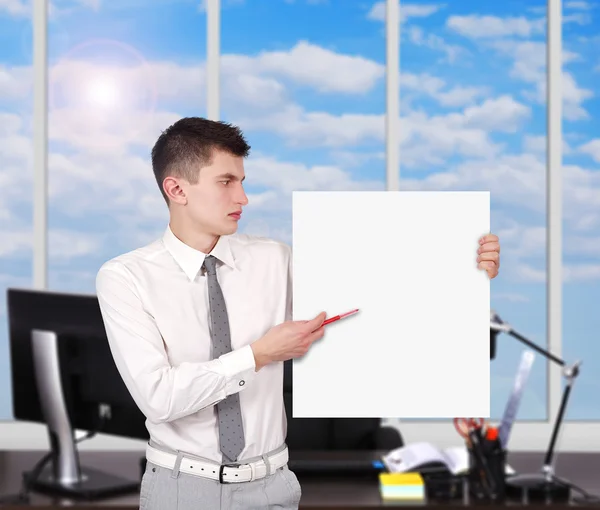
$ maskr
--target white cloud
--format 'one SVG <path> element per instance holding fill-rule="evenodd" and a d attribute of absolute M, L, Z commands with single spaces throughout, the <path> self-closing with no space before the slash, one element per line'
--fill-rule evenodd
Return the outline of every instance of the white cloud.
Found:
<path fill-rule="evenodd" d="M 530 20 L 524 17 L 509 17 L 505 18 L 494 16 L 469 15 L 465 16 L 455 16 L 449 17 L 446 23 L 447 27 L 464 36 L 475 39 L 488 39 L 512 36 L 528 38 L 536 34 L 544 33 L 546 24 L 544 19 Z"/>
<path fill-rule="evenodd" d="M 461 55 L 466 55 L 467 53 L 465 49 L 457 45 L 448 44 L 439 34 L 426 33 L 421 27 L 410 25 L 405 27 L 401 31 L 401 37 L 406 37 L 409 42 L 415 45 L 428 48 L 432 50 L 441 52 L 446 55 L 442 61 L 452 63 L 456 62 Z M 404 25 L 411 19 L 420 19 L 427 18 L 445 8 L 445 4 L 409 4 L 402 2 L 400 4 L 400 23 Z M 378 21 L 385 21 L 386 17 L 386 4 L 383 0 L 374 4 L 367 15 L 367 19 Z"/>
<path fill-rule="evenodd" d="M 379 81 L 385 76 L 385 65 L 373 61 L 358 55 L 344 55 L 304 41 L 299 41 L 294 47 L 287 51 L 262 52 L 255 56 L 235 55 L 223 55 L 222 60 L 222 68 L 224 72 L 232 75 L 239 73 L 246 73 L 263 77 L 277 77 L 289 79 L 298 84 L 309 86 L 320 92 L 358 94 L 367 92 Z"/>
<path fill-rule="evenodd" d="M 0 65 L 0 101 L 19 99 L 24 99 L 31 100 L 32 80 L 31 68 L 25 67 L 8 67 Z"/>
<path fill-rule="evenodd" d="M 483 104 L 467 108 L 462 115 L 464 116 L 464 125 L 471 127 L 475 127 L 487 131 L 516 132 L 530 115 L 531 109 L 527 106 L 514 100 L 511 96 L 504 95 L 500 97 L 486 100 Z"/>
<path fill-rule="evenodd" d="M 511 58 L 514 62 L 510 73 L 512 77 L 533 85 L 534 92 L 526 91 L 524 97 L 542 104 L 546 102 L 546 43 L 532 40 L 516 40 L 511 38 L 529 39 L 537 35 L 543 35 L 546 30 L 545 18 L 531 20 L 525 17 L 505 17 L 478 15 L 467 16 L 450 16 L 445 23 L 448 28 L 468 38 L 487 41 L 490 47 Z M 564 70 L 563 75 L 563 111 L 566 120 L 573 121 L 589 118 L 589 114 L 582 105 L 587 100 L 594 96 L 593 91 L 579 87 L 571 72 Z M 448 61 L 455 62 L 464 51 L 459 46 L 450 46 L 436 34 L 425 36 L 423 30 L 417 27 L 410 27 L 408 33 L 410 39 L 413 43 L 434 48 L 446 52 Z M 565 49 L 563 53 L 563 63 L 567 64 L 576 60 L 580 60 L 580 56 Z M 575 20 L 571 21 L 585 22 L 585 20 Z"/>
<path fill-rule="evenodd" d="M 412 167 L 424 164 L 442 164 L 449 155 L 458 154 L 469 157 L 490 156 L 497 153 L 502 148 L 490 140 L 488 131 L 514 132 L 529 114 L 529 108 L 505 95 L 468 108 L 462 112 L 430 117 L 421 112 L 412 112 L 402 117 L 400 124 L 403 165 Z M 348 114 L 336 116 L 326 112 L 308 112 L 296 105 L 274 113 L 252 118 L 243 117 L 235 121 L 247 129 L 272 132 L 284 138 L 290 146 L 317 146 L 335 148 L 356 145 L 366 141 L 383 141 L 385 133 L 384 115 L 370 115 Z"/>
<path fill-rule="evenodd" d="M 104 236 L 100 235 L 61 229 L 51 229 L 48 234 L 49 248 L 48 246 L 49 257 L 52 259 L 67 262 L 74 258 L 88 255 L 96 253 L 105 245 Z"/>
<path fill-rule="evenodd" d="M 69 262 L 71 259 L 96 253 L 104 247 L 103 236 L 90 234 L 83 231 L 75 231 L 60 229 L 49 229 L 48 236 L 49 245 L 48 250 L 50 258 L 62 263 Z M 0 230 L 4 242 L 0 246 L 0 257 L 10 257 L 14 258 L 26 255 L 31 255 L 33 243 L 33 232 L 31 226 L 20 226 L 18 230 L 12 229 L 4 229 Z"/>
<path fill-rule="evenodd" d="M 121 110 L 109 116 L 100 114 L 95 115 L 93 111 L 89 111 L 84 115 L 81 110 L 72 108 L 51 112 L 49 118 L 49 137 L 51 141 L 63 142 L 74 148 L 86 150 L 96 153 L 107 151 L 115 152 L 118 156 L 125 147 L 132 146 L 138 146 L 146 149 L 152 145 L 160 134 L 161 130 L 180 118 L 178 114 L 159 111 L 155 113 L 150 113 Z M 88 170 L 81 167 L 80 171 Z"/>
<path fill-rule="evenodd" d="M 2 157 L 2 165 L 0 169 L 0 187 L 2 191 L 0 198 L 0 225 L 5 225 L 7 228 L 21 224 L 19 213 L 15 207 L 31 199 L 32 151 L 31 139 L 23 133 L 24 123 L 20 117 L 11 113 L 0 112 L 0 153 Z M 18 237 L 13 236 L 2 240 L 6 242 L 19 244 L 21 242 Z"/>
<path fill-rule="evenodd" d="M 32 233 L 29 231 L 24 231 L 21 229 L 18 231 L 2 229 L 1 233 L 3 241 L 0 245 L 0 257 L 13 256 L 21 254 L 30 253 L 32 242 Z"/>
<path fill-rule="evenodd" d="M 348 114 L 334 115 L 327 112 L 308 112 L 298 105 L 290 105 L 284 109 L 271 113 L 266 113 L 260 117 L 241 117 L 235 121 L 249 131 L 253 130 L 268 131 L 284 138 L 290 146 L 309 146 L 342 147 L 354 145 L 369 140 L 375 140 L 382 141 L 385 127 L 383 115 Z"/>
<path fill-rule="evenodd" d="M 28 3 L 23 0 L 0 0 L 0 14 L 4 12 L 12 16 L 29 16 L 31 13 L 31 7 Z"/>
<path fill-rule="evenodd" d="M 248 161 L 246 165 L 247 173 L 253 184 L 266 186 L 289 197 L 294 190 L 332 190 L 347 191 L 383 189 L 383 176 L 374 176 L 373 181 L 354 181 L 349 174 L 337 166 L 327 165 L 320 165 L 308 166 L 304 164 L 279 161 L 271 157 L 259 156 Z M 263 204 L 276 196 L 269 194 L 263 194 L 261 202 Z M 286 201 L 289 207 L 291 202 Z"/>
<path fill-rule="evenodd" d="M 52 109 L 68 106 L 84 109 L 97 108 L 103 100 L 109 108 L 114 105 L 115 110 L 125 107 L 147 110 L 153 110 L 157 104 L 175 100 L 182 101 L 198 101 L 198 96 L 205 88 L 205 71 L 203 62 L 191 62 L 186 66 L 167 61 L 146 62 L 138 58 L 135 64 L 127 67 L 108 66 L 72 58 L 62 60 L 51 67 L 49 79 L 49 104 Z M 99 47 L 99 51 L 106 48 Z"/>
<path fill-rule="evenodd" d="M 454 113 L 429 117 L 421 112 L 414 112 L 403 118 L 400 124 L 402 164 L 408 168 L 423 167 L 430 165 L 444 165 L 448 157 L 459 155 L 469 158 L 490 158 L 498 154 L 502 148 L 490 139 L 489 132 L 494 130 L 510 132 L 515 130 L 524 117 L 528 116 L 528 108 L 507 97 L 487 100 L 483 104 L 467 108 L 461 113 Z M 443 179 L 452 177 L 444 175 Z"/>
<path fill-rule="evenodd" d="M 93 147 L 115 147 L 119 141 L 147 145 L 157 132 L 157 126 L 165 126 L 173 116 L 167 112 L 156 112 L 156 105 L 164 108 L 170 104 L 174 111 L 197 105 L 205 95 L 205 70 L 203 61 L 184 66 L 169 62 L 141 62 L 129 68 L 106 67 L 76 60 L 65 60 L 51 68 L 50 103 L 54 118 L 50 134 L 53 138 Z M 233 111 L 261 112 L 283 108 L 289 100 L 283 80 L 313 88 L 320 92 L 352 94 L 363 94 L 370 90 L 386 73 L 383 65 L 359 56 L 344 55 L 301 41 L 288 51 L 263 52 L 255 56 L 223 55 L 221 60 L 222 86 L 221 94 L 225 105 Z M 6 88 L 17 93 L 25 77 L 18 78 L 16 73 L 7 73 Z M 0 75 L 0 91 L 3 82 Z"/>
<path fill-rule="evenodd" d="M 586 11 L 592 9 L 592 6 L 586 1 L 576 0 L 570 0 L 572 1 L 567 1 L 564 5 L 565 9 L 584 10 Z"/>
<path fill-rule="evenodd" d="M 401 2 L 399 6 L 400 18 L 401 24 L 412 18 L 424 18 L 433 15 L 445 6 L 441 4 L 413 4 Z M 385 21 L 386 17 L 386 5 L 385 1 L 379 1 L 372 6 L 367 16 L 368 19 L 378 21 Z"/>
<path fill-rule="evenodd" d="M 441 52 L 445 54 L 445 59 L 441 60 L 452 64 L 458 61 L 461 56 L 467 56 L 468 52 L 461 46 L 448 44 L 442 37 L 436 34 L 428 33 L 426 34 L 421 27 L 413 26 L 409 26 L 402 34 L 407 33 L 409 41 L 415 45 L 425 47 L 435 51 Z"/>
<path fill-rule="evenodd" d="M 567 15 L 563 16 L 562 20 L 563 24 L 572 23 L 576 23 L 580 25 L 583 25 L 591 23 L 592 19 L 588 13 L 574 13 Z"/>
<path fill-rule="evenodd" d="M 592 157 L 596 162 L 600 163 L 600 138 L 596 138 L 582 145 L 578 149 L 578 151 L 588 155 Z"/>
<path fill-rule="evenodd" d="M 572 224 L 574 228 L 584 229 L 586 224 L 588 224 L 600 221 L 600 173 L 594 170 L 590 170 L 579 166 L 564 164 L 562 168 L 563 178 L 563 217 Z M 585 218 L 584 223 L 581 223 L 582 218 Z"/>
<path fill-rule="evenodd" d="M 547 6 L 543 5 L 545 6 L 536 6 L 528 7 L 526 12 L 530 12 L 537 15 L 545 15 L 547 12 Z"/>
<path fill-rule="evenodd" d="M 480 157 L 469 159 L 441 172 L 431 174 L 424 178 L 406 179 L 402 186 L 411 189 L 438 190 L 460 190 L 464 189 L 485 190 L 491 191 L 497 204 L 508 206 L 512 209 L 528 210 L 538 213 L 543 213 L 545 209 L 545 167 L 539 159 L 530 154 L 507 155 L 497 154 L 482 155 Z"/>
<path fill-rule="evenodd" d="M 57 16 L 69 13 L 80 7 L 91 9 L 96 11 L 100 9 L 102 0 L 49 0 L 48 12 L 49 18 L 53 19 Z M 32 4 L 41 0 L 0 0 L 0 15 L 4 12 L 12 16 L 19 17 L 30 17 L 33 13 Z"/>
<path fill-rule="evenodd" d="M 545 159 L 545 155 L 547 150 L 547 140 L 546 136 L 540 135 L 525 135 L 523 139 L 523 152 L 533 153 L 537 155 L 542 155 Z M 562 152 L 564 156 L 565 155 L 571 154 L 571 149 L 566 140 L 563 140 Z"/>
<path fill-rule="evenodd" d="M 570 232 L 569 232 L 563 244 L 563 251 L 566 256 L 575 255 L 579 255 L 590 256 L 596 258 L 600 257 L 600 237 L 592 237 L 580 235 Z"/>
<path fill-rule="evenodd" d="M 500 40 L 491 42 L 492 47 L 514 60 L 510 73 L 511 77 L 532 84 L 535 92 L 527 92 L 526 97 L 541 104 L 546 104 L 547 77 L 546 72 L 546 43 L 531 41 L 516 41 Z M 588 118 L 589 114 L 582 106 L 583 102 L 593 97 L 593 91 L 586 89 L 580 88 L 570 72 L 563 70 L 562 92 L 563 98 L 563 113 L 565 119 L 572 121 Z M 568 62 L 577 59 L 576 55 L 570 52 L 563 52 L 563 62 Z"/>
<path fill-rule="evenodd" d="M 21 118 L 16 114 L 0 112 L 0 136 L 10 136 L 15 134 L 21 130 L 23 124 Z"/>
<path fill-rule="evenodd" d="M 596 281 L 600 279 L 600 264 L 580 264 L 576 266 L 569 266 L 563 267 L 563 280 L 566 282 L 585 282 Z"/>
<path fill-rule="evenodd" d="M 535 267 L 530 264 L 526 263 L 522 263 L 517 266 L 515 273 L 515 281 L 525 282 L 532 283 L 546 283 L 546 272 L 541 263 L 539 267 Z"/>
<path fill-rule="evenodd" d="M 75 4 L 78 4 L 84 7 L 86 7 L 96 11 L 99 10 L 100 6 L 101 6 L 102 0 L 75 0 Z M 61 1 L 59 0 L 54 0 L 54 2 L 58 3 Z"/>

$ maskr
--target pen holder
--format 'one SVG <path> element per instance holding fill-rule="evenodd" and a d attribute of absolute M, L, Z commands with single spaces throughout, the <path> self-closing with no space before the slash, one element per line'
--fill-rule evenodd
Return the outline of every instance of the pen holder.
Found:
<path fill-rule="evenodd" d="M 496 502 L 503 502 L 506 497 L 506 451 L 498 447 L 486 451 L 482 451 L 481 459 L 473 450 L 473 448 L 469 448 L 469 473 L 468 477 L 471 496 L 478 500 L 488 500 Z M 482 464 L 481 460 L 484 461 L 487 468 Z"/>

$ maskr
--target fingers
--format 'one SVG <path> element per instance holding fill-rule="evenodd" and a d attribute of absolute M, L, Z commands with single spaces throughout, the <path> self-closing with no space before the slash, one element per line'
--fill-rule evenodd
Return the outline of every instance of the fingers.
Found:
<path fill-rule="evenodd" d="M 477 258 L 477 263 L 484 261 L 490 261 L 495 263 L 498 268 L 500 259 L 498 252 L 484 252 L 486 253 L 481 253 Z"/>
<path fill-rule="evenodd" d="M 482 245 L 489 242 L 498 242 L 499 240 L 498 236 L 490 233 L 481 237 L 479 240 L 479 244 Z"/>
<path fill-rule="evenodd" d="M 478 263 L 478 268 L 481 269 L 485 270 L 490 278 L 495 278 L 498 274 L 498 267 L 494 262 L 490 261 L 483 261 Z"/>
<path fill-rule="evenodd" d="M 497 276 L 500 265 L 500 245 L 498 236 L 493 234 L 489 234 L 482 237 L 479 241 L 480 245 L 477 251 L 478 257 L 477 256 L 478 268 L 486 270 L 490 278 Z"/>
<path fill-rule="evenodd" d="M 314 319 L 310 320 L 305 323 L 306 328 L 309 332 L 313 332 L 319 328 L 325 320 L 326 314 L 325 312 L 320 312 Z"/>
<path fill-rule="evenodd" d="M 323 337 L 324 335 L 324 327 L 319 327 L 318 329 L 314 331 L 307 337 L 308 343 L 309 346 L 317 340 Z"/>
<path fill-rule="evenodd" d="M 499 253 L 500 251 L 500 246 L 499 242 L 486 242 L 479 247 L 477 251 L 478 253 L 482 253 L 494 251 Z"/>

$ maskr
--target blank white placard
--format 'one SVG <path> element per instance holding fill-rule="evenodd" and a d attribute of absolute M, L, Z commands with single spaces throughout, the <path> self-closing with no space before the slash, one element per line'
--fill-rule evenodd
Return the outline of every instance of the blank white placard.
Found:
<path fill-rule="evenodd" d="M 489 352 L 490 280 L 485 271 L 478 269 L 476 261 L 479 237 L 490 232 L 490 200 L 488 192 L 293 192 L 293 315 L 295 320 L 310 319 L 323 310 L 331 317 L 359 307 L 359 313 L 326 326 L 324 337 L 313 345 L 305 356 L 293 361 L 293 417 L 449 418 L 454 417 L 490 417 L 490 365 Z"/>

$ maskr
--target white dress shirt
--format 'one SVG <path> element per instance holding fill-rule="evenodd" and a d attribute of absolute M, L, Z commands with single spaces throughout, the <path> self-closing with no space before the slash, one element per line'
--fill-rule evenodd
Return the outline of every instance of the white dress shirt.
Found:
<path fill-rule="evenodd" d="M 202 265 L 206 255 L 184 244 L 168 228 L 162 237 L 148 245 L 116 257 L 102 265 L 96 279 L 96 289 L 109 343 L 117 367 L 133 398 L 145 416 L 150 438 L 159 445 L 221 462 L 215 403 L 239 391 L 245 434 L 245 447 L 239 459 L 261 455 L 277 448 L 285 441 L 287 425 L 283 400 L 283 362 L 271 363 L 256 373 L 254 356 L 250 345 L 274 326 L 292 318 L 292 268 L 291 247 L 277 241 L 240 234 L 221 237 L 211 253 L 217 258 L 217 276 L 225 298 L 231 332 L 232 352 L 212 360 L 207 280 Z"/>

